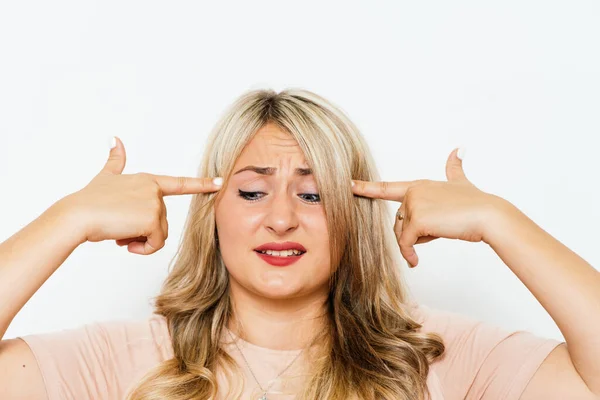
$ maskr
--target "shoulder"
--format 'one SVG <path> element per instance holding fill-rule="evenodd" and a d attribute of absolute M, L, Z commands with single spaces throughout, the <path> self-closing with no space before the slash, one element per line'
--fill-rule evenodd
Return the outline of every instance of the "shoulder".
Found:
<path fill-rule="evenodd" d="M 167 356 L 171 347 L 171 340 L 166 319 L 163 315 L 153 314 L 147 318 L 135 320 L 113 320 L 96 322 L 88 326 L 90 331 L 99 335 L 108 341 L 109 344 L 115 346 L 115 350 L 123 350 L 126 348 L 139 347 L 143 348 L 150 347 L 154 348 L 160 353 Z"/>
<path fill-rule="evenodd" d="M 171 347 L 169 331 L 165 317 L 155 314 L 142 319 L 130 320 L 113 320 L 94 322 L 71 328 L 58 331 L 39 333 L 19 337 L 32 346 L 42 350 L 55 352 L 71 350 L 88 350 L 92 348 L 102 349 L 113 357 L 117 357 L 127 350 L 138 348 L 146 350 L 150 348 L 154 349 L 159 353 L 167 356 Z"/>
<path fill-rule="evenodd" d="M 19 336 L 28 345 L 35 357 L 45 382 L 50 399 L 64 398 L 65 394 L 78 394 L 77 398 L 84 398 L 91 393 L 97 394 L 98 398 L 107 398 L 104 396 L 121 396 L 130 383 L 139 379 L 151 368 L 164 360 L 172 358 L 173 352 L 166 319 L 162 316 L 154 314 L 146 318 L 138 320 L 113 320 L 89 323 L 73 328 L 57 331 Z"/>
<path fill-rule="evenodd" d="M 438 333 L 442 338 L 447 349 L 442 357 L 432 364 L 432 368 L 437 372 L 445 392 L 462 398 L 470 396 L 474 398 L 510 398 L 521 393 L 529 380 L 546 357 L 562 341 L 538 336 L 530 332 L 522 330 L 511 330 L 497 325 L 455 312 L 437 309 L 422 304 L 418 305 L 413 304 L 410 308 L 415 320 L 422 325 L 419 331 Z"/>
<path fill-rule="evenodd" d="M 535 346 L 540 344 L 551 345 L 559 345 L 559 341 L 538 336 L 530 332 L 522 330 L 513 330 L 482 320 L 456 312 L 434 308 L 423 304 L 413 304 L 410 309 L 415 321 L 422 325 L 419 331 L 437 333 L 443 338 L 448 353 L 444 359 L 451 355 L 455 356 L 456 360 L 462 359 L 472 356 L 483 358 L 489 354 L 491 350 L 504 347 L 508 344 L 515 344 Z"/>
<path fill-rule="evenodd" d="M 471 329 L 479 324 L 483 324 L 483 322 L 469 316 L 455 312 L 431 307 L 427 305 L 414 302 L 408 304 L 408 311 L 418 323 L 422 325 L 421 331 L 426 332 L 434 332 L 439 333 L 446 337 L 453 336 L 456 332 L 467 329 Z"/>
<path fill-rule="evenodd" d="M 466 315 L 457 312 L 435 308 L 422 304 L 417 304 L 413 303 L 410 307 L 411 313 L 416 321 L 421 325 L 420 332 L 430 332 L 439 334 L 442 338 L 446 347 L 446 354 L 444 360 L 454 353 L 463 356 L 468 356 L 467 352 L 474 353 L 482 353 L 478 356 L 483 356 L 500 341 L 519 331 L 512 331 L 497 325 Z"/>
<path fill-rule="evenodd" d="M 166 319 L 163 315 L 153 314 L 147 318 L 136 320 L 115 320 L 92 323 L 92 331 L 96 330 L 100 336 L 106 340 L 115 358 L 119 358 L 127 356 L 138 356 L 143 360 L 151 358 L 154 361 L 158 362 L 172 357 L 173 355 L 171 340 Z"/>

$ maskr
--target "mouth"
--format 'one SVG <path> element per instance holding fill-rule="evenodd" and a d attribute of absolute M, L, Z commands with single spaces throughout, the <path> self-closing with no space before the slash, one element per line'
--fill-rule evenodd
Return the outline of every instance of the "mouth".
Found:
<path fill-rule="evenodd" d="M 268 255 L 269 256 L 282 258 L 295 257 L 299 257 L 306 253 L 306 251 L 296 250 L 297 249 L 292 249 L 290 250 L 277 251 L 273 250 L 253 250 L 256 252 L 260 254 Z"/>
<path fill-rule="evenodd" d="M 291 265 L 299 261 L 303 256 L 307 252 L 293 249 L 295 250 L 272 251 L 270 250 L 254 250 L 258 256 L 264 261 L 269 264 L 276 267 L 286 267 Z"/>
<path fill-rule="evenodd" d="M 274 242 L 264 243 L 253 250 L 261 254 L 266 255 L 277 257 L 296 257 L 300 256 L 305 253 L 306 253 L 307 249 L 300 243 L 295 242 L 291 241 L 287 241 L 283 242 Z"/>
<path fill-rule="evenodd" d="M 299 243 L 291 241 L 284 242 L 273 242 L 265 243 L 254 249 L 254 250 L 261 259 L 272 266 L 283 267 L 291 265 L 300 260 L 307 251 L 303 245 Z"/>

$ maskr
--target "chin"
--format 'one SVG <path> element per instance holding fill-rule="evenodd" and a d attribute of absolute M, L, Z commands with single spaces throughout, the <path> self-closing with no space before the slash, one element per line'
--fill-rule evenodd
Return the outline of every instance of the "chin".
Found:
<path fill-rule="evenodd" d="M 285 284 L 283 283 L 279 284 L 275 284 L 272 282 L 267 283 L 265 282 L 259 282 L 255 287 L 256 289 L 262 296 L 275 299 L 279 299 L 296 297 L 302 294 L 302 288 L 295 285 Z"/>

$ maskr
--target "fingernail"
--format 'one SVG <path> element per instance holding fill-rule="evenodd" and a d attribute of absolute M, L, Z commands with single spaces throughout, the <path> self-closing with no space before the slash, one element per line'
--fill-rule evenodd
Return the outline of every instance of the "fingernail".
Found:
<path fill-rule="evenodd" d="M 114 136 L 112 136 L 108 138 L 108 144 L 110 149 L 112 149 L 117 146 L 115 145 L 117 144 L 116 139 Z"/>
<path fill-rule="evenodd" d="M 459 159 L 463 160 L 465 156 L 466 149 L 464 147 L 460 147 L 457 152 L 457 154 L 456 154 Z"/>
<path fill-rule="evenodd" d="M 213 179 L 213 183 L 218 186 L 221 186 L 223 183 L 223 178 L 219 177 L 217 177 Z"/>
<path fill-rule="evenodd" d="M 354 181 L 351 181 L 351 186 L 354 187 L 355 185 Z"/>

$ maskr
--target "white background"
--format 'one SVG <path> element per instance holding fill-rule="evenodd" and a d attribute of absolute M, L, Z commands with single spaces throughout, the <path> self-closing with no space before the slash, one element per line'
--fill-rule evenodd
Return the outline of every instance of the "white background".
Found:
<path fill-rule="evenodd" d="M 598 186 L 600 117 L 600 3 L 593 1 L 454 1 L 304 2 L 84 1 L 3 1 L 0 8 L 0 242 L 6 240 L 62 197 L 85 186 L 102 167 L 108 156 L 107 138 L 114 133 L 124 141 L 128 158 L 124 173 L 144 172 L 194 176 L 207 134 L 225 108 L 247 89 L 302 87 L 324 96 L 344 110 L 362 131 L 371 146 L 383 180 L 445 179 L 445 162 L 452 149 L 463 144 L 467 150 L 464 168 L 469 179 L 482 190 L 507 198 L 543 228 L 596 267 L 600 264 L 598 241 L 600 191 Z M 78 248 L 30 300 L 13 321 L 4 338 L 68 328 L 100 320 L 143 318 L 152 312 L 149 298 L 157 294 L 179 240 L 190 196 L 166 197 L 171 233 L 164 249 L 149 257 L 132 254 L 110 242 L 86 243 Z M 528 330 L 543 336 L 562 339 L 561 333 L 541 305 L 488 245 L 439 239 L 416 247 L 421 262 L 416 269 L 405 271 L 416 298 L 426 305 L 461 313 L 510 328 Z M 390 202 L 390 219 L 400 204 Z"/>

